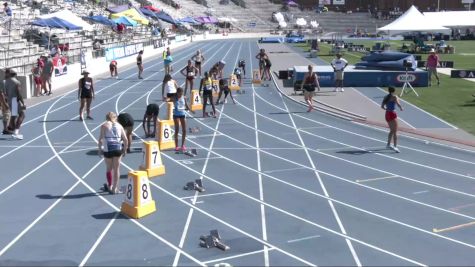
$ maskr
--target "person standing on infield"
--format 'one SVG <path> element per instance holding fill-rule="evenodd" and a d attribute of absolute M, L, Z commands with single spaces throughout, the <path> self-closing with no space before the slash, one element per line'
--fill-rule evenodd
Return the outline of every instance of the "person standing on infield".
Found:
<path fill-rule="evenodd" d="M 336 53 L 336 58 L 332 60 L 331 65 L 333 67 L 335 74 L 335 87 L 334 91 L 336 92 L 341 91 L 339 92 L 344 92 L 343 84 L 344 78 L 344 70 L 348 65 L 348 61 L 344 59 L 340 53 Z"/>

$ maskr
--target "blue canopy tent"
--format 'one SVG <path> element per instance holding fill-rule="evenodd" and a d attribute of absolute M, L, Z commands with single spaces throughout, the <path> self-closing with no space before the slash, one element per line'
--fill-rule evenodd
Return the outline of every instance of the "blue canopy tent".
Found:
<path fill-rule="evenodd" d="M 140 11 L 146 16 L 154 19 L 157 20 L 159 19 L 157 15 L 158 14 L 148 9 L 144 8 L 140 8 Z"/>
<path fill-rule="evenodd" d="M 183 18 L 178 20 L 178 22 L 182 23 L 186 23 L 194 25 L 196 25 L 200 24 L 200 23 L 196 21 L 196 20 L 191 17 L 185 17 Z"/>
<path fill-rule="evenodd" d="M 81 26 L 77 26 L 69 22 L 56 17 L 50 17 L 52 18 L 41 19 L 37 19 L 32 22 L 31 21 L 31 25 L 43 27 L 54 28 L 70 30 L 81 30 L 82 28 Z"/>
<path fill-rule="evenodd" d="M 162 12 L 155 13 L 159 19 L 172 24 L 174 25 L 178 24 L 177 23 L 170 15 L 165 12 L 161 11 Z"/>
<path fill-rule="evenodd" d="M 135 21 L 127 17 L 123 16 L 113 20 L 116 23 L 122 23 L 127 26 L 131 26 L 133 27 L 137 26 L 138 23 Z"/>
<path fill-rule="evenodd" d="M 115 24 L 116 23 L 112 20 L 111 20 L 104 16 L 98 15 L 96 16 L 89 16 L 81 17 L 84 19 L 92 22 L 98 24 L 102 24 L 108 26 L 114 26 Z"/>

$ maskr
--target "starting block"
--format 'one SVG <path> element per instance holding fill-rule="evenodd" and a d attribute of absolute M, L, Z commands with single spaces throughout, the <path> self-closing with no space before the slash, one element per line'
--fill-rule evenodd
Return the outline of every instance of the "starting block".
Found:
<path fill-rule="evenodd" d="M 198 133 L 201 131 L 201 128 L 197 126 L 198 127 L 190 127 L 188 130 L 189 132 L 193 134 Z"/>
<path fill-rule="evenodd" d="M 173 102 L 167 102 L 167 120 L 171 122 L 170 126 L 174 126 L 173 114 L 174 104 Z"/>
<path fill-rule="evenodd" d="M 155 202 L 152 198 L 152 196 L 146 171 L 131 171 L 128 175 L 128 183 L 125 192 L 125 199 L 121 207 L 121 213 L 136 219 L 143 217 L 152 213 L 156 211 L 156 207 Z"/>
<path fill-rule="evenodd" d="M 173 121 L 167 120 L 161 120 L 159 124 L 159 128 L 158 141 L 160 150 L 174 149 L 175 145 L 174 138 Z"/>
<path fill-rule="evenodd" d="M 159 147 L 158 141 L 145 141 L 144 144 L 143 157 L 144 155 L 144 164 L 139 167 L 141 171 L 142 170 L 146 172 L 148 177 L 160 176 L 165 174 L 165 167 L 162 162 Z"/>
<path fill-rule="evenodd" d="M 252 83 L 255 84 L 260 84 L 261 82 L 260 71 L 256 69 L 254 71 L 253 69 L 253 74 Z"/>
<path fill-rule="evenodd" d="M 188 156 L 193 157 L 197 156 L 197 150 L 195 149 L 191 149 L 191 151 L 185 151 L 182 153 Z"/>
<path fill-rule="evenodd" d="M 189 182 L 185 185 L 184 190 L 190 190 L 188 191 L 195 190 L 199 192 L 204 192 L 205 190 L 203 186 L 202 181 L 201 179 L 197 179 L 193 182 Z"/>
<path fill-rule="evenodd" d="M 193 112 L 198 110 L 202 110 L 203 108 L 202 100 L 198 90 L 193 90 L 191 91 L 190 108 L 192 112 L 193 110 Z"/>
<path fill-rule="evenodd" d="M 205 248 L 209 248 L 216 247 L 224 251 L 226 251 L 230 249 L 230 247 L 224 244 L 221 240 L 221 238 L 217 230 L 210 230 L 210 235 L 206 236 L 202 235 L 201 237 L 200 235 L 200 246 Z"/>

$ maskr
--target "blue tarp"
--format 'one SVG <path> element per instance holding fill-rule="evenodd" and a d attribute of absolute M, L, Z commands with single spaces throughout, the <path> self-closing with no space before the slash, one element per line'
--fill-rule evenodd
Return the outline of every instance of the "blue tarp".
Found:
<path fill-rule="evenodd" d="M 174 25 L 178 24 L 177 23 L 170 15 L 165 12 L 161 11 L 162 12 L 155 13 L 159 19 L 172 24 Z"/>
<path fill-rule="evenodd" d="M 101 24 L 109 26 L 114 26 L 115 24 L 115 22 L 111 20 L 104 16 L 98 15 L 96 16 L 87 16 L 83 17 L 83 19 L 91 21 L 94 23 Z"/>
<path fill-rule="evenodd" d="M 133 27 L 137 26 L 138 23 L 135 21 L 127 17 L 124 16 L 113 20 L 115 23 L 122 23 L 127 26 L 131 26 Z"/>
<path fill-rule="evenodd" d="M 30 23 L 35 26 L 54 28 L 57 28 L 71 30 L 81 30 L 82 28 L 81 26 L 77 26 L 69 22 L 56 17 L 50 17 L 52 18 L 41 19 L 37 19 Z"/>
<path fill-rule="evenodd" d="M 191 17 L 185 17 L 183 18 L 178 20 L 178 22 L 183 23 L 188 23 L 194 25 L 200 24 L 200 23 L 196 21 L 196 20 Z"/>

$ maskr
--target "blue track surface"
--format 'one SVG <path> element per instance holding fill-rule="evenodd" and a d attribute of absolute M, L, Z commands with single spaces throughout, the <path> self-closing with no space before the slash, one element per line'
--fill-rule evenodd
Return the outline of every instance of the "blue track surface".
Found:
<path fill-rule="evenodd" d="M 467 224 L 475 221 L 475 172 L 474 151 L 466 151 L 410 138 L 400 137 L 400 155 L 385 149 L 386 133 L 320 113 L 305 113 L 305 108 L 281 95 L 272 87 L 254 87 L 246 81 L 243 86 L 247 94 L 235 95 L 238 104 L 219 105 L 219 118 L 201 118 L 200 111 L 187 117 L 189 127 L 200 126 L 201 132 L 189 135 L 186 146 L 198 149 L 198 156 L 193 158 L 167 151 L 161 152 L 167 174 L 151 180 L 152 194 L 158 206 L 157 212 L 136 221 L 117 213 L 125 195 L 104 195 L 99 189 L 105 181 L 105 165 L 96 153 L 98 129 L 107 111 L 128 112 L 137 120 L 141 120 L 146 104 L 154 102 L 161 103 L 162 60 L 145 61 L 144 80 L 136 80 L 136 66 L 123 71 L 120 80 L 104 79 L 96 82 L 96 98 L 93 103 L 93 121 L 78 122 L 76 91 L 27 109 L 27 121 L 22 129 L 25 141 L 1 140 L 0 145 L 0 167 L 4 170 L 0 182 L 0 265 L 125 265 L 129 266 L 172 265 L 212 265 L 225 262 L 234 265 L 340 265 L 472 265 L 475 261 L 475 226 Z M 174 71 L 178 72 L 197 49 L 202 49 L 206 58 L 204 70 L 221 59 L 228 63 L 224 72 L 229 74 L 241 57 L 248 62 L 248 77 L 255 66 L 256 40 L 226 40 L 194 43 L 174 53 Z M 228 251 L 199 248 L 199 237 L 212 229 L 218 229 L 225 243 L 232 248 Z M 127 155 L 122 161 L 123 185 L 128 169 L 137 169 L 142 162 L 142 152 Z M 198 193 L 182 190 L 185 183 L 202 177 L 206 192 Z M 142 147 L 142 130 L 138 121 L 133 149 Z M 176 74 L 177 81 L 184 82 L 183 76 Z M 166 111 L 163 107 L 159 116 L 165 118 Z M 442 232 L 432 232 L 435 227 Z"/>

